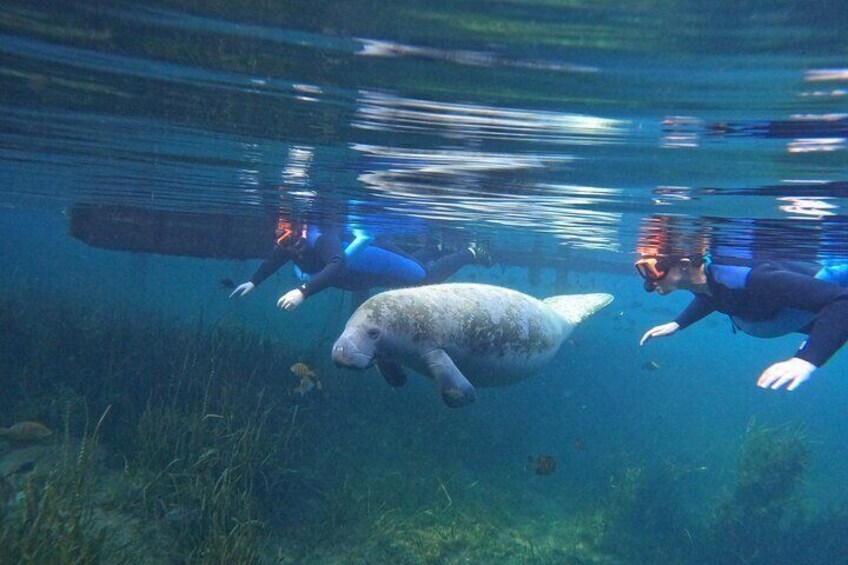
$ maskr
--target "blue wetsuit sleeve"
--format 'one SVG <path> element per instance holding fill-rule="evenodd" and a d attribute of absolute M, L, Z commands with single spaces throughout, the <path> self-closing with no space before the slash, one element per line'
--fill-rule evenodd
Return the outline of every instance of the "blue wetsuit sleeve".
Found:
<path fill-rule="evenodd" d="M 325 234 L 320 236 L 311 252 L 316 253 L 319 260 L 324 267 L 317 273 L 311 276 L 309 280 L 298 287 L 307 298 L 332 285 L 345 271 L 345 257 L 343 243 L 339 237 Z"/>
<path fill-rule="evenodd" d="M 257 286 L 293 258 L 293 253 L 289 248 L 277 245 L 274 249 L 271 256 L 263 262 L 251 278 L 250 282 Z"/>
<path fill-rule="evenodd" d="M 681 329 L 685 328 L 694 323 L 702 319 L 714 311 L 715 309 L 711 301 L 708 297 L 697 293 L 693 299 L 687 307 L 675 320 Z"/>
<path fill-rule="evenodd" d="M 794 308 L 816 313 L 816 317 L 810 326 L 808 339 L 795 356 L 820 367 L 848 340 L 848 291 L 835 284 L 817 279 L 810 276 L 793 272 L 768 268 L 766 269 L 753 269 L 749 276 L 747 288 L 753 293 L 754 297 L 769 301 L 784 307 Z"/>

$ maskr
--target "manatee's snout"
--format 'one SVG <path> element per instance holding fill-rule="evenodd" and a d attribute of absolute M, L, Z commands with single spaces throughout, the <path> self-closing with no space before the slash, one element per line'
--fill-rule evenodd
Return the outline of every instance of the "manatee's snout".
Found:
<path fill-rule="evenodd" d="M 332 361 L 337 366 L 354 369 L 365 369 L 369 367 L 373 364 L 374 358 L 373 352 L 368 348 L 364 348 L 360 346 L 354 336 L 345 333 L 337 339 L 332 350 Z"/>

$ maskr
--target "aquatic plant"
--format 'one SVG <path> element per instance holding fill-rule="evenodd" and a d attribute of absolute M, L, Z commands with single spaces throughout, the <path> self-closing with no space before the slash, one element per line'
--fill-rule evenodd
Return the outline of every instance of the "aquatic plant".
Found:
<path fill-rule="evenodd" d="M 67 427 L 74 430 L 85 426 L 79 408 L 112 406 L 109 427 L 97 429 L 97 440 L 108 448 L 111 462 L 123 461 L 125 470 L 106 503 L 116 506 L 120 519 L 145 518 L 145 533 L 157 537 L 173 559 L 193 563 L 258 562 L 268 532 L 259 516 L 267 515 L 276 495 L 284 489 L 288 461 L 296 445 L 295 408 L 282 378 L 294 361 L 285 345 L 221 322 L 210 328 L 166 323 L 161 316 L 143 312 L 95 311 L 81 307 L 77 301 L 47 297 L 28 303 L 0 299 L 0 334 L 17 336 L 18 351 L 0 351 L 1 383 L 10 394 L 0 396 L 6 419 L 36 418 L 47 423 L 62 421 L 56 396 L 64 399 Z M 49 498 L 25 497 L 28 502 L 52 509 L 64 500 L 64 490 L 51 485 Z M 46 484 L 53 485 L 70 475 L 57 471 Z M 6 515 L 6 536 L 18 536 Z M 34 493 L 39 494 L 39 482 L 33 482 Z"/>
<path fill-rule="evenodd" d="M 848 502 L 843 501 L 811 520 L 807 520 L 803 527 L 798 527 L 792 541 L 798 541 L 790 545 L 783 554 L 783 562 L 800 563 L 821 563 L 826 564 L 843 562 L 848 554 L 848 537 L 844 536 L 848 528 Z"/>
<path fill-rule="evenodd" d="M 737 481 L 734 490 L 719 506 L 712 526 L 712 542 L 708 551 L 717 562 L 772 563 L 781 558 L 787 548 L 793 545 L 795 526 L 800 526 L 801 507 L 797 497 L 798 489 L 810 459 L 810 451 L 806 444 L 802 427 L 797 425 L 778 428 L 768 428 L 752 422 L 741 446 Z"/>
<path fill-rule="evenodd" d="M 295 424 L 294 415 L 277 420 L 273 432 L 268 427 L 269 417 L 276 411 L 290 413 L 278 404 L 281 394 L 270 399 L 252 374 L 237 380 L 233 376 L 244 370 L 240 357 L 250 344 L 219 332 L 212 332 L 210 336 L 185 352 L 179 368 L 171 374 L 171 382 L 153 395 L 139 421 L 130 460 L 139 489 L 141 510 L 161 524 L 161 528 L 173 544 L 172 553 L 189 563 L 257 563 L 263 554 L 267 534 L 262 516 L 269 510 L 260 503 L 277 487 L 285 470 L 285 452 Z"/>
<path fill-rule="evenodd" d="M 101 560 L 107 540 L 107 531 L 95 523 L 92 487 L 95 477 L 95 456 L 103 423 L 108 413 L 107 408 L 92 431 L 84 435 L 76 449 L 71 449 L 74 443 L 66 426 L 61 458 L 49 471 L 30 474 L 22 491 L 17 494 L 14 504 L 0 510 L 0 563 L 96 563 Z"/>
<path fill-rule="evenodd" d="M 440 502 L 436 505 L 420 508 L 415 512 L 402 512 L 396 509 L 387 510 L 376 516 L 367 532 L 369 542 L 362 546 L 364 557 L 383 562 L 416 563 L 453 563 L 474 562 L 478 563 L 511 561 L 518 562 L 546 562 L 552 551 L 552 547 L 537 547 L 526 534 L 509 525 L 503 515 L 492 511 L 491 507 L 478 505 L 462 505 L 462 509 L 451 506 L 446 507 Z"/>
<path fill-rule="evenodd" d="M 603 504 L 583 519 L 581 526 L 581 544 L 596 548 L 612 558 L 641 563 L 685 563 L 693 551 L 690 531 L 691 527 L 687 522 L 673 465 L 666 463 L 655 469 L 649 469 L 639 464 L 628 464 L 615 471 L 609 482 L 609 491 Z"/>

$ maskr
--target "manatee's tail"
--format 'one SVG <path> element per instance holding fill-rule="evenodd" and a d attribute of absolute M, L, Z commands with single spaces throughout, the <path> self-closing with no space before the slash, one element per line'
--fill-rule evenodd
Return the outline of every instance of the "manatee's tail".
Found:
<path fill-rule="evenodd" d="M 590 293 L 592 294 L 564 295 L 551 297 L 543 300 L 543 303 L 553 310 L 568 323 L 574 326 L 578 324 L 590 316 L 594 314 L 609 304 L 613 301 L 613 295 L 602 293 Z"/>

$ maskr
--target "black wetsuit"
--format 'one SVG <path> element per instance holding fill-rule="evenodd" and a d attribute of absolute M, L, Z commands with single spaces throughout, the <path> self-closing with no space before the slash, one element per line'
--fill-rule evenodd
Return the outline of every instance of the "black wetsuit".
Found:
<path fill-rule="evenodd" d="M 807 326 L 799 330 L 809 336 L 795 356 L 820 368 L 848 339 L 848 291 L 836 284 L 814 278 L 815 272 L 809 269 L 784 263 L 767 261 L 756 265 L 747 273 L 743 287 L 733 288 L 717 281 L 713 265 L 707 266 L 706 275 L 710 295 L 698 293 L 690 304 L 675 320 L 682 329 L 698 321 L 714 311 L 754 321 L 768 320 L 787 307 L 814 313 L 816 317 Z"/>
<path fill-rule="evenodd" d="M 345 259 L 343 243 L 340 238 L 329 234 L 321 234 L 313 245 L 305 248 L 302 252 L 297 252 L 290 246 L 277 245 L 271 256 L 263 262 L 251 278 L 250 282 L 257 286 L 291 260 L 305 273 L 310 275 L 310 279 L 298 287 L 306 298 L 313 295 L 330 286 L 337 286 L 351 277 L 340 277 L 345 270 Z M 350 290 L 360 290 L 368 287 L 364 286 L 359 288 L 346 288 Z"/>
<path fill-rule="evenodd" d="M 340 237 L 331 233 L 323 233 L 311 245 L 307 245 L 301 252 L 296 252 L 291 246 L 276 246 L 270 258 L 263 262 L 249 281 L 257 286 L 289 261 L 293 261 L 302 272 L 309 275 L 309 279 L 298 287 L 307 298 L 329 287 L 353 291 L 361 291 L 376 287 L 400 287 L 415 284 L 434 284 L 443 281 L 463 266 L 473 262 L 475 256 L 467 249 L 429 260 L 424 255 L 416 256 L 407 254 L 386 241 L 371 245 L 385 250 L 396 255 L 399 261 L 414 261 L 420 268 L 420 276 L 411 282 L 408 271 L 405 277 L 388 269 L 382 272 L 360 272 L 346 268 L 345 245 Z"/>
<path fill-rule="evenodd" d="M 838 138 L 848 136 L 848 119 L 844 118 L 834 119 L 792 119 L 784 120 L 762 121 L 721 122 L 708 125 L 708 131 L 713 135 L 724 135 L 736 137 L 749 137 L 787 139 Z"/>

